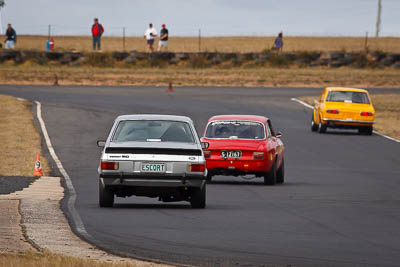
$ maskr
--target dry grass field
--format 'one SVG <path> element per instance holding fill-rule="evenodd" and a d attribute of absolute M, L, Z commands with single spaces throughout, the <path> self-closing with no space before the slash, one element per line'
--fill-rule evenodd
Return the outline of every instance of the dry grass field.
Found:
<path fill-rule="evenodd" d="M 140 265 L 136 265 L 125 263 L 116 263 L 98 262 L 96 261 L 70 257 L 54 254 L 48 252 L 40 253 L 30 252 L 22 254 L 14 254 L 0 253 L 0 267 L 65 267 L 135 267 Z"/>
<path fill-rule="evenodd" d="M 293 67 L 287 68 L 269 67 L 232 67 L 226 68 L 219 66 L 210 68 L 198 69 L 171 66 L 163 67 L 144 67 L 136 66 L 128 67 L 124 66 L 99 68 L 93 67 L 72 67 L 52 65 L 44 66 L 33 65 L 29 62 L 15 67 L 12 63 L 0 65 L 0 83 L 7 84 L 28 84 L 53 85 L 56 75 L 60 85 L 146 85 L 167 86 L 170 81 L 175 86 L 258 86 L 294 86 L 298 87 L 305 86 L 312 87 L 335 86 L 400 88 L 400 81 L 399 70 L 391 68 L 378 69 L 328 68 L 305 68 Z"/>
<path fill-rule="evenodd" d="M 30 103 L 26 101 L 21 101 L 12 97 L 0 95 L 0 114 L 3 114 L 0 118 L 0 139 L 2 143 L 2 162 L 0 165 L 0 176 L 32 176 L 37 153 L 41 153 L 41 141 L 40 136 L 33 124 L 33 116 L 30 109 Z M 44 175 L 49 175 L 50 172 L 47 161 L 44 157 L 41 157 L 42 168 Z"/>
<path fill-rule="evenodd" d="M 376 118 L 375 116 L 376 124 L 374 125 L 374 129 L 382 133 L 398 139 L 400 139 L 400 94 L 371 94 L 372 102 L 376 111 Z M 311 105 L 314 105 L 314 100 L 318 98 L 318 96 L 307 96 L 299 98 L 303 101 Z"/>
<path fill-rule="evenodd" d="M 361 37 L 284 37 L 284 51 L 288 52 L 295 51 L 345 51 L 349 52 L 356 51 L 364 51 L 365 38 Z M 201 51 L 217 52 L 258 52 L 272 47 L 275 37 L 201 37 Z M 54 36 L 56 50 L 90 51 L 92 40 L 90 36 Z M 199 52 L 199 43 L 197 37 L 171 37 L 169 41 L 169 50 L 176 52 Z M 400 38 L 388 37 L 382 38 L 369 38 L 368 41 L 370 51 L 380 50 L 387 52 L 400 53 Z M 17 49 L 27 49 L 44 50 L 47 39 L 47 36 L 28 36 L 18 36 Z M 123 37 L 112 37 L 104 36 L 102 39 L 102 47 L 103 51 L 119 51 L 123 50 Z M 143 37 L 127 37 L 125 43 L 125 50 L 129 51 L 133 50 L 142 51 L 146 51 L 146 45 Z M 156 41 L 155 47 L 158 45 Z"/>
<path fill-rule="evenodd" d="M 223 63 L 217 66 L 204 68 L 194 68 L 188 65 L 181 66 L 161 65 L 150 66 L 140 63 L 133 66 L 111 59 L 102 67 L 95 67 L 102 65 L 65 66 L 52 62 L 40 66 L 29 61 L 21 65 L 15 65 L 13 61 L 7 61 L 0 65 L 0 84 L 53 84 L 57 75 L 60 85 L 165 85 L 171 82 L 175 85 L 206 86 L 306 86 L 317 87 L 337 85 L 342 86 L 400 88 L 400 79 L 399 70 L 391 67 L 375 69 L 362 69 L 347 67 L 343 67 L 336 69 L 327 67 L 271 66 L 259 66 L 249 63 L 239 67 Z M 364 50 L 364 38 L 360 37 L 284 37 L 284 51 L 288 52 L 303 51 L 340 51 L 355 52 Z M 258 52 L 271 48 L 273 41 L 275 37 L 207 37 L 201 39 L 201 51 L 218 52 Z M 91 41 L 90 36 L 54 36 L 56 50 L 91 51 Z M 198 37 L 170 37 L 170 51 L 181 52 L 198 52 Z M 400 53 L 400 38 L 369 38 L 369 49 L 395 53 Z M 19 36 L 17 48 L 29 50 L 44 50 L 47 36 Z M 101 41 L 105 58 L 111 58 L 109 51 L 123 50 L 122 38 L 104 36 Z M 145 40 L 141 37 L 127 37 L 125 49 L 130 50 L 145 51 Z"/>

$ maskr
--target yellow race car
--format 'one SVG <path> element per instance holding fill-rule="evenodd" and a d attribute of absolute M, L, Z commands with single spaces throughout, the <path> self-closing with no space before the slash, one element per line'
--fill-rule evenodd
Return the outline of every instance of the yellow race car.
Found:
<path fill-rule="evenodd" d="M 311 126 L 311 131 L 317 131 L 320 133 L 325 133 L 328 127 L 331 128 L 338 128 L 357 129 L 360 134 L 372 135 L 375 116 L 375 110 L 372 104 L 370 95 L 367 90 L 350 88 L 328 87 L 323 90 L 318 100 L 315 100 L 315 105 L 313 111 Z"/>

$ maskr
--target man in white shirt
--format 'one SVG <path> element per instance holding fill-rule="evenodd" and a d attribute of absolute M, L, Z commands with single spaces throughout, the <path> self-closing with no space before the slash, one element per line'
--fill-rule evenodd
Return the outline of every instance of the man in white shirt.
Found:
<path fill-rule="evenodd" d="M 144 36 L 147 42 L 147 47 L 148 51 L 152 53 L 153 51 L 153 45 L 156 35 L 157 37 L 157 32 L 155 28 L 153 28 L 152 22 L 151 24 L 150 22 L 149 27 L 145 32 Z"/>

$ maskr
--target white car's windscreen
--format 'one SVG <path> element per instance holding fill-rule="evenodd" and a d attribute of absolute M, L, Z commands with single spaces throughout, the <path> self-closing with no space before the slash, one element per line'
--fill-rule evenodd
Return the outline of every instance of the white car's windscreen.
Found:
<path fill-rule="evenodd" d="M 210 123 L 207 128 L 205 136 L 207 138 L 235 139 L 249 139 L 260 140 L 265 138 L 265 129 L 262 123 L 249 121 L 216 121 Z"/>
<path fill-rule="evenodd" d="M 113 141 L 120 142 L 128 141 L 151 142 L 172 142 L 195 143 L 193 135 L 189 124 L 185 122 L 172 121 L 156 120 L 127 120 L 119 122 L 119 123 L 117 128 L 113 137 Z"/>
<path fill-rule="evenodd" d="M 343 91 L 330 91 L 328 94 L 326 101 L 329 102 L 338 102 L 353 103 L 366 104 L 370 104 L 369 98 L 368 98 L 367 94 L 363 92 Z"/>

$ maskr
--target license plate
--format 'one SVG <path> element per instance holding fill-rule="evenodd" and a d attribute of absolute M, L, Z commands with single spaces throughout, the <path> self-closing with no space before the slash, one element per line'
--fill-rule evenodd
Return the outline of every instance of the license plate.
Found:
<path fill-rule="evenodd" d="M 221 157 L 226 158 L 240 158 L 242 156 L 242 152 L 240 151 L 221 151 Z"/>
<path fill-rule="evenodd" d="M 141 166 L 141 172 L 150 173 L 164 173 L 166 171 L 165 168 L 165 164 L 163 163 L 142 163 Z"/>

